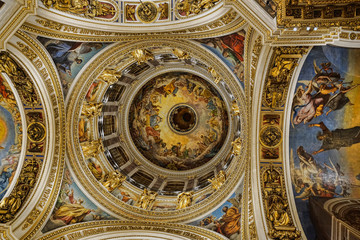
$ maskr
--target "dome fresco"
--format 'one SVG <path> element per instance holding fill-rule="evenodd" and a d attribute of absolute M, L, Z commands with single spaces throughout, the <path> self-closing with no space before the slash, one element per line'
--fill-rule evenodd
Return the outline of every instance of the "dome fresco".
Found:
<path fill-rule="evenodd" d="M 153 163 L 161 167 L 171 170 L 189 170 L 200 166 L 206 163 L 210 160 L 219 152 L 226 138 L 229 124 L 225 103 L 217 90 L 202 78 L 193 74 L 182 72 L 169 72 L 153 78 L 144 85 L 136 95 L 131 105 L 129 113 L 129 126 L 132 139 L 137 148 L 142 154 L 146 158 Z"/>

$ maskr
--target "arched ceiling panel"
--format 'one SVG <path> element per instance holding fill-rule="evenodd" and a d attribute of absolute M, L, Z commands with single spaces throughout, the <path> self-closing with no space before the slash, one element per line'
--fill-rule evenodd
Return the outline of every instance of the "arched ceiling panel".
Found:
<path fill-rule="evenodd" d="M 315 229 L 310 219 L 309 198 L 316 197 L 336 198 L 341 197 L 359 197 L 359 167 L 357 163 L 357 157 L 360 152 L 358 135 L 359 131 L 359 108 L 357 102 L 359 98 L 359 72 L 356 66 L 358 57 L 360 53 L 358 49 L 329 46 L 324 46 L 313 48 L 307 57 L 299 74 L 294 89 L 292 103 L 292 109 L 288 124 L 289 124 L 289 170 L 291 174 L 292 189 L 296 208 L 299 213 L 299 218 L 308 239 L 316 239 Z"/>

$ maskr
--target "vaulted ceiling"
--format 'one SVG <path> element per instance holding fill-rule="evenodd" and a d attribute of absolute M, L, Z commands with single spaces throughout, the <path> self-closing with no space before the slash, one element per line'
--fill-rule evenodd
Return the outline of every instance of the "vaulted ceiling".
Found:
<path fill-rule="evenodd" d="M 359 96 L 360 73 L 358 69 L 360 5 L 356 1 L 220 0 L 160 0 L 153 1 L 91 0 L 2 0 L 0 4 L 0 176 L 0 233 L 4 239 L 291 239 L 315 239 L 331 222 L 320 224 L 318 218 L 322 213 L 338 217 L 354 236 L 360 236 L 356 217 L 359 212 L 356 200 L 336 200 L 360 197 L 360 169 L 357 159 L 360 139 Z"/>

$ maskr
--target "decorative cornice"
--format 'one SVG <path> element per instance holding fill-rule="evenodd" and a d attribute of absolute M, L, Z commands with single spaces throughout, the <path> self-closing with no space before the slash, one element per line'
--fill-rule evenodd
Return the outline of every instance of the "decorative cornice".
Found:
<path fill-rule="evenodd" d="M 21 0 L 19 1 L 10 1 L 5 4 L 0 10 L 2 18 L 1 17 L 0 32 L 0 50 L 6 48 L 6 43 L 9 38 L 13 35 L 22 24 L 29 15 L 34 14 L 37 6 L 37 0 Z"/>
<path fill-rule="evenodd" d="M 180 224 L 168 223 L 133 221 L 103 221 L 99 222 L 92 222 L 76 224 L 69 226 L 50 232 L 39 238 L 39 240 L 62 239 L 79 239 L 92 236 L 101 235 L 105 236 L 108 234 L 113 234 L 115 233 L 120 236 L 131 233 L 130 237 L 143 234 L 142 237 L 151 237 L 151 233 L 154 232 L 171 234 L 173 238 L 177 236 L 182 239 L 197 240 L 225 240 L 227 238 L 213 231 L 198 227 Z"/>

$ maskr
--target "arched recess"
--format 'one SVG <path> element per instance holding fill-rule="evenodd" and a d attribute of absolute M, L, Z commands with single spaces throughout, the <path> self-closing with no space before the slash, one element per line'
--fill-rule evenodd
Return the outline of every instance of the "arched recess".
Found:
<path fill-rule="evenodd" d="M 56 71 L 51 64 L 45 53 L 31 37 L 19 31 L 7 43 L 7 52 L 1 52 L 2 67 L 2 72 L 13 81 L 15 87 L 18 91 L 25 109 L 26 123 L 27 128 L 22 131 L 27 140 L 25 160 L 20 174 L 16 181 L 14 189 L 1 203 L 2 225 L 3 236 L 10 239 L 30 239 L 41 227 L 50 212 L 58 194 L 63 169 L 65 145 L 64 140 L 64 104 L 61 89 Z"/>
<path fill-rule="evenodd" d="M 187 240 L 225 240 L 227 238 L 215 232 L 203 228 L 178 224 L 165 223 L 122 221 L 101 221 L 103 222 L 77 224 L 71 227 L 65 227 L 47 234 L 38 239 L 40 240 L 55 239 L 80 239 L 84 240 L 93 239 L 118 239 L 122 240 L 139 239 L 154 239 L 168 240 L 172 239 Z"/>
<path fill-rule="evenodd" d="M 355 141 L 351 144 L 337 145 L 339 149 L 329 148 L 319 152 L 325 142 L 315 134 L 323 135 L 323 124 L 328 127 L 329 132 L 356 127 L 359 123 L 356 117 L 358 92 L 357 88 L 358 80 L 356 68 L 350 66 L 356 66 L 357 60 L 356 55 L 358 51 L 358 41 L 340 40 L 331 45 L 313 46 L 300 62 L 289 85 L 288 97 L 286 103 L 284 133 L 284 170 L 289 203 L 294 220 L 304 239 L 313 239 L 315 235 L 322 234 L 318 229 L 315 222 L 312 222 L 312 214 L 320 214 L 322 210 L 319 206 L 318 211 L 311 207 L 311 202 L 319 198 L 338 198 L 347 197 L 358 198 L 356 171 L 348 170 L 356 167 L 358 146 Z M 343 80 L 344 88 L 350 89 L 348 93 L 342 94 L 345 104 L 334 108 L 330 104 L 340 92 L 339 88 L 334 88 L 332 93 L 323 92 L 323 106 L 312 106 L 316 111 L 311 113 L 311 107 L 306 113 L 303 105 L 296 102 L 300 97 L 311 96 L 315 99 L 320 92 L 317 88 L 323 84 L 320 79 L 328 74 L 322 67 L 325 63 L 331 68 L 331 74 L 338 76 L 333 81 L 335 85 Z M 315 166 L 313 172 L 309 173 L 304 164 Z M 306 90 L 312 84 L 314 89 L 309 93 L 301 93 L 302 89 Z M 323 86 L 333 84 L 325 82 Z M 305 189 L 312 189 L 308 194 Z M 354 106 L 348 103 L 354 101 Z M 327 231 L 332 228 L 330 225 Z M 306 105 L 311 106 L 311 102 Z"/>

